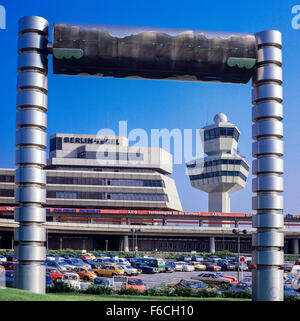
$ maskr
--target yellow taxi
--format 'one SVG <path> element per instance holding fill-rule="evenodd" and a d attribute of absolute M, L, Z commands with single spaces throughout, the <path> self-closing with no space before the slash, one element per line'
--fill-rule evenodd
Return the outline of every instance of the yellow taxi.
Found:
<path fill-rule="evenodd" d="M 85 255 L 89 256 L 91 260 L 95 260 L 97 258 L 91 253 L 85 253 Z"/>
<path fill-rule="evenodd" d="M 202 271 L 206 270 L 206 265 L 194 262 L 196 263 L 193 264 L 194 266 L 195 271 Z"/>
<path fill-rule="evenodd" d="M 115 264 L 111 264 L 109 265 L 104 265 L 98 268 L 94 269 L 93 268 L 94 273 L 98 276 L 111 276 L 120 275 L 124 275 L 125 271 L 124 270 L 121 266 L 113 265 Z"/>

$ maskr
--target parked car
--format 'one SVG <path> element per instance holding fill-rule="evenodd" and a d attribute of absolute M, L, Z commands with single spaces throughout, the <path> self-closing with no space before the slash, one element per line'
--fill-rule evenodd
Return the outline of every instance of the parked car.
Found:
<path fill-rule="evenodd" d="M 209 271 L 221 271 L 221 267 L 212 262 L 204 262 L 202 263 L 206 266 L 206 270 Z"/>
<path fill-rule="evenodd" d="M 47 286 L 48 286 L 52 287 L 53 285 L 53 281 L 51 277 L 50 273 L 46 272 L 45 276 L 46 280 L 45 279 L 46 285 Z"/>
<path fill-rule="evenodd" d="M 141 269 L 142 271 L 142 273 L 149 274 L 159 273 L 159 269 L 157 267 L 153 267 L 148 265 L 145 263 L 133 263 L 132 266 L 138 269 Z"/>
<path fill-rule="evenodd" d="M 248 270 L 257 269 L 257 267 L 253 262 L 249 262 L 248 266 Z"/>
<path fill-rule="evenodd" d="M 146 287 L 141 278 L 137 277 L 128 277 L 126 282 L 123 282 L 122 284 L 122 288 L 138 290 L 139 291 L 146 291 Z"/>
<path fill-rule="evenodd" d="M 300 258 L 299 258 L 295 261 L 294 265 L 300 265 Z"/>
<path fill-rule="evenodd" d="M 190 259 L 193 261 L 200 262 L 204 260 L 202 256 L 199 256 L 195 255 Z"/>
<path fill-rule="evenodd" d="M 165 264 L 166 268 L 166 272 L 174 272 L 175 270 L 175 264 L 172 262 L 166 262 L 166 266 Z"/>
<path fill-rule="evenodd" d="M 294 277 L 292 281 L 292 287 L 294 291 L 299 292 L 300 292 L 300 275 L 299 275 L 295 277 Z"/>
<path fill-rule="evenodd" d="M 122 267 L 115 265 L 104 265 L 98 268 L 93 270 L 96 275 L 99 276 L 109 276 L 120 275 L 124 275 L 125 273 L 124 269 Z"/>
<path fill-rule="evenodd" d="M 63 273 L 62 281 L 63 283 L 68 285 L 68 286 L 73 288 L 79 290 L 81 289 L 80 280 L 79 274 L 71 272 L 65 272 L 67 273 Z"/>
<path fill-rule="evenodd" d="M 175 260 L 179 261 L 183 261 L 188 262 L 186 261 L 191 261 L 191 257 L 187 255 L 182 255 Z"/>
<path fill-rule="evenodd" d="M 200 274 L 196 276 L 191 278 L 192 279 L 201 281 L 207 284 L 223 285 L 224 284 L 232 284 L 232 280 L 225 278 L 221 276 L 216 273 L 200 273 Z"/>
<path fill-rule="evenodd" d="M 294 265 L 292 268 L 291 272 L 289 272 L 293 275 L 297 275 L 300 274 L 300 265 Z"/>
<path fill-rule="evenodd" d="M 46 267 L 53 267 L 58 269 L 60 273 L 61 272 L 62 273 L 67 271 L 67 269 L 64 265 L 60 264 L 59 263 L 59 262 L 55 260 L 53 261 L 46 261 L 45 263 Z"/>
<path fill-rule="evenodd" d="M 289 263 L 285 263 L 281 265 L 280 268 L 282 270 L 285 272 L 291 272 L 293 267 L 293 265 Z"/>
<path fill-rule="evenodd" d="M 235 284 L 230 286 L 229 290 L 232 291 L 238 292 L 243 291 L 247 291 L 251 292 L 252 290 L 251 285 L 248 284 L 248 283 L 241 281 Z"/>
<path fill-rule="evenodd" d="M 91 253 L 82 253 L 80 256 L 82 255 L 83 256 L 89 257 L 87 258 L 93 260 L 97 258 Z M 79 258 L 81 257 L 77 257 Z"/>
<path fill-rule="evenodd" d="M 93 284 L 94 286 L 98 287 L 102 286 L 103 287 L 112 287 L 113 281 L 112 283 L 112 279 L 100 277 L 96 277 L 95 279 L 94 277 Z"/>
<path fill-rule="evenodd" d="M 210 262 L 217 263 L 219 259 L 222 259 L 218 256 L 214 255 L 210 256 L 208 258 L 209 263 Z"/>
<path fill-rule="evenodd" d="M 226 275 L 223 273 L 217 272 L 219 273 L 215 273 L 218 275 L 224 278 L 228 278 L 228 279 L 232 280 L 232 284 L 234 285 L 237 284 L 238 280 L 237 277 L 233 276 Z"/>
<path fill-rule="evenodd" d="M 92 269 L 94 269 L 102 265 L 100 264 L 102 263 L 95 261 L 97 260 L 86 259 L 82 259 L 84 263 L 85 263 L 89 264 Z"/>
<path fill-rule="evenodd" d="M 240 269 L 238 270 L 240 271 L 247 271 L 248 269 L 248 268 L 247 264 L 241 263 L 239 262 L 235 264 L 236 266 L 236 270 Z"/>
<path fill-rule="evenodd" d="M 46 271 L 48 274 L 49 272 L 52 279 L 54 283 L 55 282 L 58 280 L 61 280 L 62 278 L 62 274 L 57 268 L 53 267 L 46 267 Z"/>
<path fill-rule="evenodd" d="M 6 270 L 5 273 L 5 285 L 9 287 L 9 286 L 13 286 L 14 284 L 14 279 L 15 271 L 11 270 Z"/>
<path fill-rule="evenodd" d="M 78 274 L 81 280 L 82 278 L 85 281 L 91 281 L 97 276 L 93 271 L 93 270 L 88 268 L 84 266 L 80 267 L 75 267 L 71 270 L 74 272 Z"/>
<path fill-rule="evenodd" d="M 120 268 L 121 266 L 124 270 L 126 275 L 131 276 L 137 275 L 139 274 L 138 269 L 135 268 L 130 265 L 120 264 Z"/>
<path fill-rule="evenodd" d="M 0 264 L 1 264 L 7 261 L 7 258 L 5 256 L 1 255 L 0 256 Z"/>
<path fill-rule="evenodd" d="M 55 261 L 55 257 L 53 255 L 49 254 L 47 254 L 46 257 L 46 261 Z"/>
<path fill-rule="evenodd" d="M 126 266 L 130 265 L 130 262 L 125 258 L 120 258 L 117 260 L 117 264 L 126 265 Z"/>
<path fill-rule="evenodd" d="M 179 262 L 173 262 L 174 264 L 174 270 L 177 271 L 182 271 L 183 269 L 183 264 L 185 263 Z"/>
<path fill-rule="evenodd" d="M 195 262 L 194 265 L 195 271 L 205 271 L 206 269 L 206 265 L 205 265 L 201 263 Z"/>
<path fill-rule="evenodd" d="M 3 262 L 2 265 L 3 266 L 5 270 L 15 270 L 16 263 L 17 264 L 19 264 L 15 261 L 5 261 L 7 262 Z"/>
<path fill-rule="evenodd" d="M 195 271 L 194 265 L 188 264 L 184 264 L 183 267 L 183 271 L 186 272 L 191 272 Z"/>
<path fill-rule="evenodd" d="M 173 286 L 176 288 L 191 288 L 195 290 L 198 290 L 203 289 L 207 287 L 205 283 L 201 281 L 185 279 L 183 279 L 178 282 L 178 283 Z"/>
<path fill-rule="evenodd" d="M 224 259 L 220 259 L 219 261 L 218 259 L 217 265 L 220 266 L 222 271 L 232 271 L 236 270 L 236 265 L 234 264 L 229 262 L 228 260 Z"/>
<path fill-rule="evenodd" d="M 165 261 L 163 259 L 159 259 L 150 257 L 138 258 L 136 261 L 136 263 L 144 263 L 150 266 L 158 268 L 160 272 L 165 272 L 166 268 L 165 265 Z"/>
<path fill-rule="evenodd" d="M 81 259 L 77 258 L 69 258 L 71 259 L 66 259 L 64 260 L 67 264 L 75 266 L 86 266 L 87 268 L 91 268 L 90 264 L 89 264 L 85 262 Z"/>

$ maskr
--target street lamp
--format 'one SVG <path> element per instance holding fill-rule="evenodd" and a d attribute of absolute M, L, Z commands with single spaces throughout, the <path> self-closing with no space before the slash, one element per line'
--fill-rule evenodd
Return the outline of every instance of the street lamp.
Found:
<path fill-rule="evenodd" d="M 131 229 L 132 234 L 133 232 L 133 251 L 135 252 L 135 256 L 136 258 L 137 244 L 137 233 L 142 231 L 140 230 L 142 229 L 137 229 L 133 228 L 134 229 Z"/>
<path fill-rule="evenodd" d="M 246 229 L 242 230 L 237 229 L 233 229 L 232 232 L 232 233 L 237 235 L 238 241 L 238 283 L 240 280 L 240 266 L 239 268 L 240 260 L 240 234 L 247 234 L 247 230 Z"/>

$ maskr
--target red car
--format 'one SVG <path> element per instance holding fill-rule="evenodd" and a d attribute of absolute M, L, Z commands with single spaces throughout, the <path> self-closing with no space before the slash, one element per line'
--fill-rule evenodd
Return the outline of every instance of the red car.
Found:
<path fill-rule="evenodd" d="M 142 279 L 138 277 L 128 277 L 127 280 L 127 282 L 124 282 L 122 285 L 123 288 L 129 289 L 133 289 L 141 291 L 145 291 L 146 290 L 146 286 L 144 284 Z"/>
<path fill-rule="evenodd" d="M 15 270 L 15 265 L 18 263 L 14 261 L 7 261 L 9 262 L 5 262 L 1 265 L 6 269 L 4 270 Z"/>
<path fill-rule="evenodd" d="M 210 264 L 206 265 L 206 270 L 209 271 L 221 271 L 221 266 L 220 266 L 213 264 Z"/>
<path fill-rule="evenodd" d="M 233 285 L 237 284 L 238 280 L 237 278 L 233 276 L 229 276 L 222 273 L 216 273 L 218 274 L 222 277 L 225 278 L 227 278 L 233 281 L 232 282 L 231 284 Z"/>
<path fill-rule="evenodd" d="M 45 271 L 49 273 L 51 277 L 53 282 L 56 282 L 58 278 L 59 279 L 61 280 L 62 278 L 62 273 L 60 273 L 58 269 L 54 267 L 47 267 Z"/>
<path fill-rule="evenodd" d="M 257 267 L 252 261 L 248 266 L 248 268 L 249 270 L 254 269 L 258 268 Z"/>
<path fill-rule="evenodd" d="M 82 254 L 77 257 L 80 259 L 90 260 L 92 258 L 88 255 Z"/>

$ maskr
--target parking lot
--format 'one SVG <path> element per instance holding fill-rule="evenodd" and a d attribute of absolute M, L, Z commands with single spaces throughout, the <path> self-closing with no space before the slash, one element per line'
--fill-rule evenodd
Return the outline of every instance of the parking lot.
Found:
<path fill-rule="evenodd" d="M 251 290 L 251 281 L 253 264 L 250 257 L 246 258 L 244 263 L 238 263 L 237 257 L 231 257 L 221 258 L 217 256 L 208 256 L 199 260 L 195 257 L 193 260 L 183 255 L 180 258 L 163 260 L 158 258 L 140 256 L 136 257 L 120 258 L 115 255 L 107 255 L 101 254 L 96 257 L 91 254 L 81 254 L 76 257 L 67 255 L 63 256 L 55 255 L 47 255 L 47 259 L 45 263 L 48 276 L 53 287 L 57 279 L 63 281 L 65 275 L 70 274 L 77 276 L 76 289 L 86 290 L 90 285 L 94 283 L 95 278 L 101 279 L 114 288 L 118 289 L 130 280 L 123 277 L 132 275 L 142 279 L 144 285 L 148 289 L 177 284 L 182 280 L 190 280 L 185 282 L 191 283 L 192 279 L 196 277 L 200 274 L 204 274 L 200 280 L 206 284 L 211 284 L 217 282 L 217 285 L 222 287 L 222 282 L 226 277 L 225 284 L 231 286 L 235 286 L 238 280 L 248 282 L 247 289 Z M 1 268 L 13 272 L 12 278 L 13 280 L 15 267 L 18 263 L 13 256 L 1 257 L 7 261 L 1 262 L 2 266 Z M 285 285 L 291 280 L 292 273 L 285 270 L 288 268 L 299 268 L 297 274 L 300 273 L 300 262 L 290 263 L 286 262 L 282 267 L 285 271 Z M 238 266 L 246 270 L 237 272 Z M 178 271 L 179 268 L 186 271 Z M 212 280 L 213 277 L 220 279 Z M 290 285 L 288 291 L 291 289 L 291 282 Z"/>

